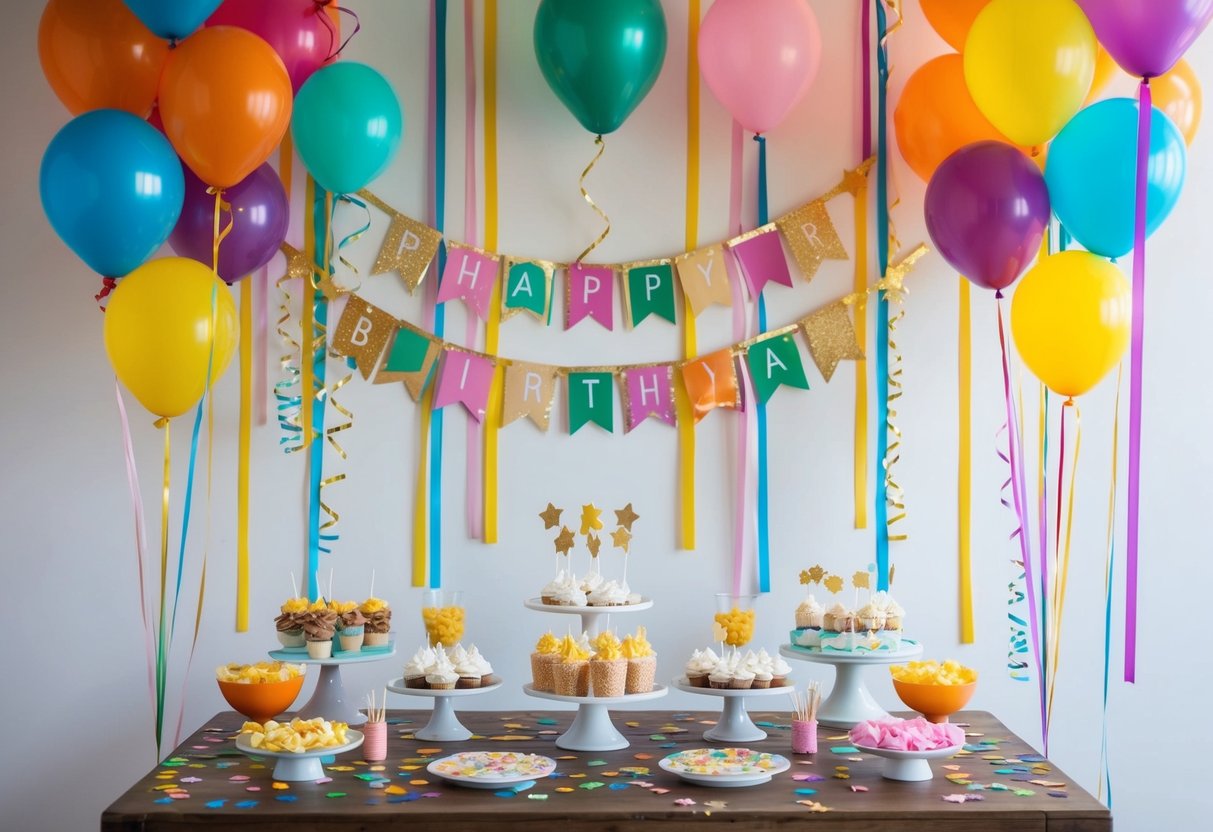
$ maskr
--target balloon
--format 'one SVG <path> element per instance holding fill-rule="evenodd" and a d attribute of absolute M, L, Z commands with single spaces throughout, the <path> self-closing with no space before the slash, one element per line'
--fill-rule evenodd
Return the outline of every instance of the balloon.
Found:
<path fill-rule="evenodd" d="M 221 0 L 122 0 L 132 12 L 150 29 L 158 36 L 167 40 L 180 40 L 194 32 L 220 4 Z"/>
<path fill-rule="evenodd" d="M 949 264 L 975 284 L 985 288 L 1001 290 L 1012 284 L 1037 254 L 1050 217 L 1049 193 L 1041 173 L 1033 162 L 1012 146 L 997 141 L 985 141 L 962 148 L 944 161 L 931 179 L 926 192 L 924 207 L 927 228 L 933 242 Z"/>
<path fill-rule="evenodd" d="M 1016 347 L 1028 368 L 1055 393 L 1069 397 L 1080 395 L 1094 387 L 1121 359 L 1129 342 L 1131 319 L 1131 292 L 1129 282 L 1115 265 L 1094 254 L 1073 250 L 1046 257 L 1024 276 L 1015 291 L 1011 312 L 1011 329 Z"/>
<path fill-rule="evenodd" d="M 660 72 L 666 52 L 667 38 L 666 22 L 659 0 L 542 0 L 536 15 L 533 34 L 535 54 L 541 71 L 550 88 L 586 129 L 595 134 L 608 134 L 617 129 L 650 91 Z"/>
<path fill-rule="evenodd" d="M 816 16 L 805 0 L 715 0 L 702 21 L 698 42 L 698 54 L 702 76 L 715 96 L 745 129 L 755 133 L 764 133 L 778 125 L 804 96 L 817 73 L 821 54 L 821 36 Z"/>
<path fill-rule="evenodd" d="M 1039 145 L 1051 139 L 1082 105 L 1090 89 L 1095 67 L 1096 39 L 1090 24 L 1073 0 L 993 0 L 975 19 L 964 49 L 965 80 L 976 104 L 993 125 L 1011 140 L 1028 147 Z"/>
<path fill-rule="evenodd" d="M 325 7 L 312 0 L 225 0 L 207 20 L 206 26 L 226 25 L 243 28 L 264 39 L 281 58 L 290 77 L 293 90 L 297 92 L 310 75 L 323 65 L 338 45 L 336 28 L 326 16 Z"/>
<path fill-rule="evenodd" d="M 1132 76 L 1153 78 L 1166 73 L 1188 49 L 1213 18 L 1213 0 L 1078 0 L 1102 44 L 1121 67 Z"/>
<path fill-rule="evenodd" d="M 360 63 L 342 61 L 317 70 L 297 94 L 291 128 L 296 149 L 304 164 L 318 183 L 325 189 L 338 194 L 355 192 L 364 187 L 386 169 L 398 149 L 403 128 L 403 115 L 397 98 L 389 82 L 375 69 Z"/>
<path fill-rule="evenodd" d="M 947 54 L 932 59 L 917 69 L 906 82 L 893 116 L 897 140 L 902 155 L 920 179 L 928 180 L 943 160 L 962 147 L 983 140 L 1007 141 L 974 105 L 964 81 L 963 58 L 956 54 Z"/>
<path fill-rule="evenodd" d="M 73 115 L 95 109 L 112 108 L 126 110 L 142 118 L 148 115 L 156 98 L 161 73 L 169 46 L 145 27 L 120 0 L 49 0 L 42 14 L 38 35 L 38 48 L 42 69 L 55 93 Z"/>
<path fill-rule="evenodd" d="M 162 417 L 177 417 L 198 403 L 207 386 L 207 371 L 213 345 L 210 379 L 212 383 L 223 374 L 236 347 L 239 333 L 235 305 L 231 292 L 209 269 L 191 258 L 167 257 L 148 262 L 121 281 L 110 297 L 104 320 L 104 346 L 118 378 L 146 409 Z"/>
<path fill-rule="evenodd" d="M 180 163 L 165 137 L 140 118 L 122 110 L 106 109 L 88 112 L 72 120 L 55 135 L 43 156 L 40 173 L 41 202 L 55 232 L 92 269 L 105 277 L 121 277 L 139 266 L 164 243 L 182 211 L 184 182 Z"/>
<path fill-rule="evenodd" d="M 1202 110 L 1202 91 L 1197 77 L 1188 62 L 1181 58 L 1170 71 L 1151 81 L 1151 89 L 1154 105 L 1169 117 L 1183 135 L 1186 144 L 1190 147 L 1195 138 L 1200 122 Z"/>
<path fill-rule="evenodd" d="M 1101 93 L 1104 89 L 1120 71 L 1114 60 L 1103 47 L 1097 45 L 1095 67 L 1091 87 L 1085 100 L 1085 106 L 1099 99 Z"/>
<path fill-rule="evenodd" d="M 289 206 L 285 192 L 277 174 L 268 164 L 263 164 L 245 179 L 222 193 L 223 201 L 230 205 L 230 215 L 226 210 L 221 216 L 221 229 L 230 219 L 232 227 L 219 246 L 218 275 L 228 283 L 234 283 L 267 263 L 278 251 L 287 231 Z M 209 268 L 213 262 L 214 218 L 215 196 L 208 193 L 207 185 L 188 169 L 185 173 L 185 198 L 181 216 L 168 241 L 177 254 L 199 261 Z"/>
<path fill-rule="evenodd" d="M 1082 110 L 1052 142 L 1045 174 L 1054 211 L 1069 233 L 1088 250 L 1107 257 L 1121 257 L 1133 248 L 1136 184 L 1137 134 L 1139 111 L 1137 100 L 1113 97 Z M 1171 212 L 1182 189 L 1186 173 L 1186 151 L 1181 134 L 1174 124 L 1158 110 L 1153 108 L 1147 179 L 1147 234 L 1152 234 Z"/>
<path fill-rule="evenodd" d="M 921 0 L 921 9 L 923 14 L 934 29 L 957 52 L 963 52 L 968 33 L 977 15 L 989 4 L 990 0 Z"/>
<path fill-rule="evenodd" d="M 241 28 L 220 26 L 206 28 L 182 42 L 170 54 L 160 86 L 159 110 L 167 135 L 184 162 L 207 184 L 225 189 L 241 181 L 267 159 L 280 142 L 290 120 L 292 96 L 290 80 L 280 58 L 264 40 Z"/>

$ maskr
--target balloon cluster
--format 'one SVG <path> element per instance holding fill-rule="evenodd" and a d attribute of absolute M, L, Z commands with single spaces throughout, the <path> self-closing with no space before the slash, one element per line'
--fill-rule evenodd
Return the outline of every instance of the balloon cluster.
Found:
<path fill-rule="evenodd" d="M 1150 140 L 1146 158 L 1146 232 L 1151 234 L 1173 210 L 1186 176 L 1186 149 L 1200 120 L 1200 84 L 1180 57 L 1213 16 L 1213 1 L 1069 0 L 922 0 L 923 13 L 945 40 L 960 52 L 930 60 L 909 78 L 893 117 L 900 150 L 915 173 L 929 182 L 924 205 L 928 233 L 945 259 L 974 284 L 1000 293 L 1022 277 L 1013 300 L 1011 325 L 1015 342 L 1027 366 L 1054 391 L 1069 398 L 1086 392 L 1116 366 L 1127 346 L 1131 316 L 1129 283 L 1110 259 L 1133 249 L 1140 104 L 1130 97 L 1093 101 L 1115 72 L 1113 61 L 1132 75 L 1153 80 L 1156 107 L 1150 113 Z M 1053 215 L 1084 249 L 1045 256 L 1029 270 Z"/>
<path fill-rule="evenodd" d="M 322 188 L 340 194 L 360 190 L 388 166 L 400 142 L 404 116 L 390 84 L 370 66 L 334 61 L 341 36 L 335 1 L 320 0 L 49 0 L 41 18 L 38 47 L 42 68 L 54 92 L 75 117 L 52 140 L 43 157 L 40 181 L 42 204 L 54 230 L 83 261 L 115 288 L 107 306 L 104 341 L 117 375 L 146 408 L 166 418 L 186 412 L 224 370 L 238 340 L 233 301 L 228 286 L 267 264 L 286 238 L 289 202 L 279 177 L 266 162 L 290 129 L 301 160 Z M 150 260 L 166 241 L 179 256 Z"/>

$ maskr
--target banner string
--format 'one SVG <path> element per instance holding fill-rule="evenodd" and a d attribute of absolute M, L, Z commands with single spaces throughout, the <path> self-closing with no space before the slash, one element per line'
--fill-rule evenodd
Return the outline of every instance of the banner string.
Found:
<path fill-rule="evenodd" d="M 483 14 L 483 71 L 484 77 L 483 108 L 485 247 L 494 251 L 498 244 L 497 75 L 497 0 L 485 0 Z M 486 544 L 498 543 L 498 440 L 503 402 L 504 368 L 496 366 L 484 425 L 483 504 L 483 539 Z M 485 331 L 486 352 L 495 355 L 499 348 L 502 282 L 495 281 Z"/>
<path fill-rule="evenodd" d="M 689 252 L 698 247 L 700 180 L 700 77 L 697 49 L 690 46 L 687 50 L 686 86 L 686 177 L 685 206 L 685 247 Z M 674 385 L 676 415 L 679 437 L 679 486 L 680 532 L 678 543 L 683 550 L 694 550 L 696 546 L 696 519 L 695 515 L 696 485 L 695 477 L 696 441 L 691 406 L 684 381 L 679 373 Z M 697 356 L 697 324 L 690 299 L 684 292 L 683 345 L 683 359 L 688 360 Z M 697 44 L 701 15 L 700 0 L 688 0 L 687 44 Z"/>

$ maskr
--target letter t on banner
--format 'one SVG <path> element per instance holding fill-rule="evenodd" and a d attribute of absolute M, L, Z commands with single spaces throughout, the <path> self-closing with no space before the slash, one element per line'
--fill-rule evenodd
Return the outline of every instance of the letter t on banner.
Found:
<path fill-rule="evenodd" d="M 483 421 L 494 373 L 494 363 L 485 357 L 456 350 L 448 350 L 441 364 L 435 387 L 433 405 L 435 410 L 460 401 L 476 421 Z"/>
<path fill-rule="evenodd" d="M 569 425 L 569 433 L 574 434 L 582 426 L 588 422 L 594 422 L 609 433 L 613 431 L 612 372 L 570 372 L 567 377 L 567 390 Z"/>

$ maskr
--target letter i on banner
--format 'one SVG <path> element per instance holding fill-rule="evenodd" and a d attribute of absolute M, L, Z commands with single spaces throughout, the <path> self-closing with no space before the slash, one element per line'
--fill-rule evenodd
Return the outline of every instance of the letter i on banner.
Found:
<path fill-rule="evenodd" d="M 484 421 L 494 370 L 494 363 L 483 356 L 452 349 L 447 351 L 441 364 L 435 386 L 433 405 L 435 409 L 461 402 L 475 420 Z"/>

